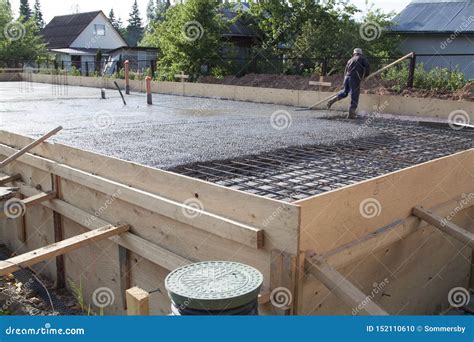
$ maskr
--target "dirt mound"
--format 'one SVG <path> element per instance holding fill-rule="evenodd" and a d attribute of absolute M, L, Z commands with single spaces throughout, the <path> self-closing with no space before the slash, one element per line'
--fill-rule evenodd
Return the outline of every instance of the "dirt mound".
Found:
<path fill-rule="evenodd" d="M 230 76 L 219 79 L 209 76 L 201 77 L 198 81 L 202 83 L 220 84 L 242 86 L 259 87 L 283 89 L 298 90 L 319 90 L 318 86 L 309 85 L 309 81 L 319 81 L 319 76 L 315 75 L 310 76 L 288 75 L 256 74 L 248 74 L 242 77 Z M 408 97 L 434 98 L 445 99 L 470 101 L 474 101 L 474 83 L 469 83 L 463 88 L 455 92 L 426 90 L 418 89 L 403 89 L 400 93 L 393 89 L 395 82 L 382 80 L 377 76 L 364 83 L 362 93 L 382 95 L 398 95 Z M 325 91 L 339 91 L 342 87 L 344 76 L 341 74 L 324 77 L 324 81 L 332 83 L 332 86 L 324 88 Z"/>

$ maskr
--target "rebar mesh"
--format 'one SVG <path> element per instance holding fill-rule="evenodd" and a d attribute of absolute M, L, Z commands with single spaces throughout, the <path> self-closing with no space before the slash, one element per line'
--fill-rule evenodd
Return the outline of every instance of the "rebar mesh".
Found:
<path fill-rule="evenodd" d="M 228 187 L 271 198 L 287 201 L 295 201 L 345 186 L 468 149 L 474 147 L 474 130 L 466 128 L 455 130 L 446 125 L 435 127 L 418 123 L 384 119 L 370 122 L 370 127 L 377 129 L 378 134 L 362 138 L 353 137 L 349 140 L 342 141 L 332 144 L 292 147 L 256 155 L 244 156 L 236 159 L 215 161 L 182 166 L 171 170 L 175 172 Z M 367 122 L 360 119 L 357 123 L 362 130 Z"/>

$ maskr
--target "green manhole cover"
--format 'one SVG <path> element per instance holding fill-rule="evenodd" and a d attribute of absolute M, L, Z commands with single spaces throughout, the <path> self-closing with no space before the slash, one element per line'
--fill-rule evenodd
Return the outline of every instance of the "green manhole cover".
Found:
<path fill-rule="evenodd" d="M 187 265 L 175 270 L 168 275 L 165 280 L 165 285 L 170 297 L 175 305 L 198 310 L 216 310 L 233 309 L 248 304 L 257 298 L 261 287 L 263 283 L 263 275 L 256 269 L 250 266 L 235 262 L 213 261 L 208 262 L 203 262 Z"/>

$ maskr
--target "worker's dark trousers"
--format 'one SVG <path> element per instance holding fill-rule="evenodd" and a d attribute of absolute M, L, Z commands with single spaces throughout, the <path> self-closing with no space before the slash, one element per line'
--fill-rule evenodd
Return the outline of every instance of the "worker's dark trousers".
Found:
<path fill-rule="evenodd" d="M 357 78 L 346 76 L 344 80 L 344 88 L 337 96 L 338 100 L 342 99 L 347 97 L 350 92 L 351 96 L 351 102 L 350 109 L 354 109 L 353 110 L 357 109 L 360 95 L 360 85 L 361 81 Z"/>

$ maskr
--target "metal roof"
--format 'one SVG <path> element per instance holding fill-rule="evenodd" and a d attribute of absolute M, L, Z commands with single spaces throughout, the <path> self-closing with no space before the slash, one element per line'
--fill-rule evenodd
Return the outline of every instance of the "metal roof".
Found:
<path fill-rule="evenodd" d="M 404 33 L 423 33 L 427 32 L 436 33 L 451 33 L 455 32 L 462 33 L 474 33 L 474 0 L 441 1 L 437 0 L 418 0 L 410 3 L 393 21 L 392 31 Z"/>

